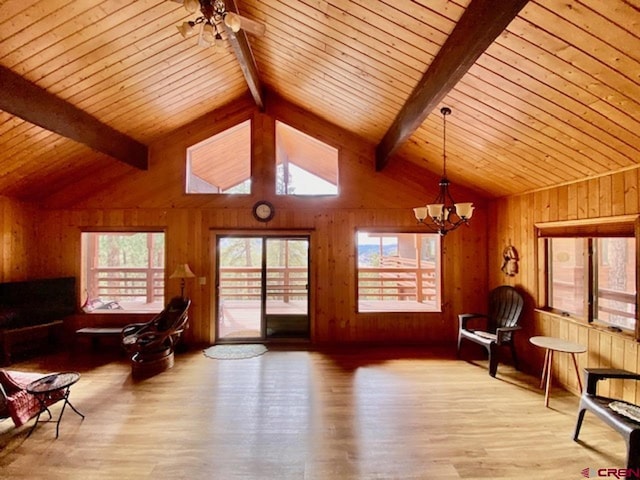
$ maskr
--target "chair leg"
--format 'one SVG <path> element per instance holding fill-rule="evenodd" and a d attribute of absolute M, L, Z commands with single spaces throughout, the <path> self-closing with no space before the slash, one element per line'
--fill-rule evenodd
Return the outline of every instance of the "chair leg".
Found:
<path fill-rule="evenodd" d="M 495 344 L 491 343 L 487 349 L 489 356 L 489 372 L 490 376 L 495 377 L 497 372 L 498 357 Z"/>
<path fill-rule="evenodd" d="M 586 410 L 582 405 L 580 405 L 573 438 L 574 441 L 577 441 Z"/>
<path fill-rule="evenodd" d="M 514 364 L 515 369 L 518 370 L 519 370 L 518 361 L 515 348 L 513 341 L 511 341 L 509 345 L 510 345 L 510 348 Z"/>
<path fill-rule="evenodd" d="M 640 436 L 635 434 L 638 432 L 632 432 L 628 440 L 627 469 L 637 471 L 640 467 Z"/>
<path fill-rule="evenodd" d="M 462 338 L 462 334 L 459 332 L 458 336 L 457 351 L 457 358 L 460 358 L 460 354 Z"/>

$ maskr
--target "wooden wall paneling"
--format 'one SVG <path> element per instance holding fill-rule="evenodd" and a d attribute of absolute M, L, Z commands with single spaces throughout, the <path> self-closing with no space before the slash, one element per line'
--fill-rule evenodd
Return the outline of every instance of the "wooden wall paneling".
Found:
<path fill-rule="evenodd" d="M 582 381 L 584 388 L 584 369 L 591 366 L 589 362 L 589 349 L 585 353 L 577 355 L 578 364 L 579 370 L 579 374 Z M 589 348 L 589 328 L 583 328 L 580 326 L 577 330 L 578 334 L 577 337 L 576 342 Z"/>
<path fill-rule="evenodd" d="M 554 367 L 556 370 L 554 377 L 555 381 L 568 388 L 572 387 L 569 380 L 569 359 L 570 355 L 557 352 L 554 353 Z M 554 318 L 554 332 L 553 336 L 567 339 L 569 338 L 570 324 L 567 322 L 560 322 L 558 319 Z"/>
<path fill-rule="evenodd" d="M 625 340 L 619 336 L 614 336 L 609 334 L 611 341 L 611 367 L 621 369 L 624 367 L 625 359 Z M 619 379 L 615 379 L 611 381 L 610 395 L 614 398 L 623 398 L 624 394 L 624 381 Z"/>
<path fill-rule="evenodd" d="M 569 202 L 569 194 L 567 185 L 562 185 L 556 189 L 557 191 L 557 203 L 556 208 L 557 212 L 557 216 L 556 220 L 567 218 L 568 214 Z"/>
<path fill-rule="evenodd" d="M 598 178 L 599 186 L 599 214 L 604 217 L 612 215 L 612 183 L 610 175 L 606 175 Z"/>
<path fill-rule="evenodd" d="M 573 362 L 570 354 L 564 354 L 566 365 L 565 369 L 566 375 L 566 379 L 563 385 L 568 385 L 570 390 L 574 392 L 580 392 L 575 366 Z M 580 327 L 573 323 L 564 322 L 567 327 L 566 338 L 573 342 L 578 343 Z M 585 354 L 575 354 L 576 364 L 580 365 L 581 358 Z M 582 373 L 579 369 L 579 374 L 582 375 Z"/>
<path fill-rule="evenodd" d="M 548 210 L 548 215 L 549 221 L 557 221 L 559 217 L 558 204 L 558 189 L 550 189 L 552 190 L 546 189 L 547 194 Z"/>
<path fill-rule="evenodd" d="M 619 367 L 635 373 L 638 359 L 638 344 L 634 342 L 625 341 L 627 342 L 623 342 L 623 364 Z M 632 403 L 637 403 L 636 395 L 637 393 L 637 381 L 633 380 L 625 380 L 623 383 L 623 399 Z"/>
<path fill-rule="evenodd" d="M 638 198 L 638 168 L 632 169 L 624 172 L 624 191 L 625 213 L 636 213 L 639 211 Z"/>
<path fill-rule="evenodd" d="M 612 188 L 612 205 L 611 207 L 612 215 L 620 215 L 625 214 L 625 192 L 624 175 L 621 173 L 617 173 L 612 175 L 611 174 Z"/>
<path fill-rule="evenodd" d="M 326 318 L 323 320 L 319 315 L 318 322 L 325 324 L 325 340 L 332 342 L 338 341 L 339 337 L 336 330 L 340 327 L 350 326 L 348 319 L 340 318 L 341 311 L 338 307 L 336 296 L 340 290 L 338 285 L 339 265 L 340 260 L 335 253 L 336 245 L 338 226 L 334 215 L 328 214 L 324 216 L 326 224 L 326 237 L 325 241 L 326 259 L 326 265 L 318 265 L 318 271 L 321 276 L 324 269 L 324 281 L 318 282 L 325 285 L 324 291 L 326 296 L 325 310 Z"/>
<path fill-rule="evenodd" d="M 543 222 L 548 222 L 551 218 L 550 209 L 551 211 L 551 206 L 549 203 L 549 190 L 540 190 L 534 193 L 535 200 L 535 204 L 534 206 L 536 214 L 536 218 L 538 218 Z"/>
<path fill-rule="evenodd" d="M 329 247 L 329 234 L 330 222 L 327 214 L 323 213 L 319 213 L 315 215 L 315 224 L 316 232 L 326 232 L 325 235 L 314 233 L 313 240 L 314 248 L 311 253 L 311 268 L 315 275 L 315 287 L 313 291 L 317 298 L 314 320 L 312 327 L 312 338 L 329 338 L 328 331 L 330 321 L 336 322 L 333 315 L 334 303 L 330 301 L 332 291 L 329 284 L 332 280 L 329 276 L 329 269 L 336 267 L 331 262 Z M 325 321 L 320 321 L 321 317 Z"/>
<path fill-rule="evenodd" d="M 589 194 L 587 182 L 579 182 L 577 185 L 577 200 L 578 204 L 577 213 L 578 214 L 577 219 L 583 219 L 588 218 L 589 214 L 588 203 L 588 194 Z"/>
<path fill-rule="evenodd" d="M 531 325 L 533 321 L 532 308 L 536 301 L 535 297 L 523 287 L 523 283 L 535 285 L 537 280 L 536 275 L 536 258 L 534 254 L 535 250 L 531 247 L 536 244 L 533 239 L 534 235 L 534 230 L 530 225 L 530 221 L 535 212 L 532 208 L 532 204 L 526 204 L 522 202 L 511 202 L 512 215 L 511 222 L 511 227 L 516 233 L 517 242 L 516 247 L 519 253 L 518 272 L 511 280 L 512 284 L 518 288 L 525 298 L 525 304 L 530 308 L 526 308 L 522 320 L 524 328 L 528 330 L 527 325 Z M 521 343 L 528 343 L 527 337 L 519 339 Z M 529 197 L 532 203 L 533 198 Z"/>
<path fill-rule="evenodd" d="M 338 338 L 345 337 L 352 340 L 358 327 L 353 321 L 349 323 L 349 319 L 353 318 L 356 310 L 354 293 L 356 286 L 355 272 L 354 223 L 349 212 L 335 212 L 333 227 L 336 229 L 332 247 L 334 258 L 332 263 L 334 278 L 332 289 L 335 293 L 333 300 L 336 304 L 336 319 L 338 323 L 334 326 Z"/>
<path fill-rule="evenodd" d="M 587 198 L 588 211 L 587 216 L 590 218 L 595 218 L 600 216 L 600 194 L 599 190 L 600 182 L 598 178 L 594 178 L 587 181 L 588 200 Z"/>
<path fill-rule="evenodd" d="M 506 226 L 500 229 L 500 225 L 508 220 L 505 215 L 500 215 L 500 206 L 494 202 L 487 206 L 487 212 L 488 218 L 492 218 L 496 221 L 488 223 L 487 228 L 488 235 L 492 238 L 499 239 L 500 237 L 500 232 L 506 232 L 507 237 L 510 234 L 509 230 Z M 497 254 L 497 251 L 487 253 L 488 262 L 487 279 L 487 284 L 497 284 L 499 281 L 496 271 L 490 268 L 492 259 L 491 253 Z"/>
<path fill-rule="evenodd" d="M 567 220 L 573 220 L 578 218 L 578 187 L 576 183 L 572 183 L 567 186 L 568 192 L 568 207 Z"/>
<path fill-rule="evenodd" d="M 32 266 L 35 259 L 33 253 L 35 246 L 36 224 L 34 220 L 35 216 L 33 208 L 5 197 L 0 197 L 0 219 L 3 235 L 0 244 L 0 281 L 20 281 L 29 278 L 33 270 Z"/>

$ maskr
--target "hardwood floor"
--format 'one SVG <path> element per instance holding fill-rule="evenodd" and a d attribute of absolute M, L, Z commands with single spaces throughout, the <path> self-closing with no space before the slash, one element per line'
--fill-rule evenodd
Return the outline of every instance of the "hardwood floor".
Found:
<path fill-rule="evenodd" d="M 0 478 L 25 479 L 450 479 L 580 478 L 583 468 L 623 468 L 626 450 L 622 438 L 587 413 L 581 434 L 582 444 L 572 441 L 578 398 L 559 389 L 553 390 L 549 409 L 545 407 L 538 380 L 500 364 L 497 379 L 489 378 L 485 361 L 470 363 L 454 359 L 449 353 L 407 348 L 354 348 L 326 351 L 300 351 L 272 348 L 263 356 L 242 360 L 212 360 L 195 351 L 177 355 L 174 368 L 147 380 L 133 382 L 127 360 L 104 347 L 91 351 L 88 347 L 72 354 L 62 354 L 13 364 L 12 369 L 45 371 L 78 370 L 83 376 L 71 391 L 70 400 L 87 418 L 83 421 L 71 411 L 65 411 L 57 441 L 54 424 L 40 424 L 29 438 L 25 438 L 34 420 L 16 430 L 8 419 L 0 423 Z M 54 417 L 59 411 L 60 404 L 53 408 Z"/>

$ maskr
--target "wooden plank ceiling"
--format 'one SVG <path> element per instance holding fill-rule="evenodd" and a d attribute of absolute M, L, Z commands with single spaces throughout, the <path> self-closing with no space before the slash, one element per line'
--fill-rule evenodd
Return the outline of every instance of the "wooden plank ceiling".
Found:
<path fill-rule="evenodd" d="M 447 119 L 447 169 L 450 179 L 492 197 L 515 194 L 636 167 L 640 158 L 640 0 L 531 0 L 445 96 L 394 154 L 440 174 L 442 167 L 442 104 L 454 111 Z M 183 39 L 174 27 L 192 18 L 178 2 L 166 0 L 7 0 L 0 3 L 0 64 L 134 141 L 145 145 L 248 92 L 247 82 L 231 47 L 216 52 L 197 46 L 195 38 Z M 247 35 L 264 88 L 378 145 L 470 5 L 472 0 L 236 0 L 240 14 L 267 25 L 263 37 Z M 62 188 L 78 185 L 88 176 L 113 181 L 135 168 L 105 154 L 0 110 L 0 194 L 38 202 Z"/>

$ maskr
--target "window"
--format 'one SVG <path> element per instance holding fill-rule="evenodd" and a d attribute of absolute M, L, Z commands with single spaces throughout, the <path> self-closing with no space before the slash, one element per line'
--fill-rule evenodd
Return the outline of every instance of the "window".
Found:
<path fill-rule="evenodd" d="M 164 299 L 165 236 L 163 232 L 83 232 L 81 237 L 82 251 L 82 272 L 81 285 L 84 297 L 83 309 L 87 312 L 130 312 L 134 311 L 149 312 L 158 312 L 163 309 Z"/>
<path fill-rule="evenodd" d="M 187 149 L 187 176 L 186 193 L 225 194 L 251 194 L 251 121 L 247 120 Z"/>
<path fill-rule="evenodd" d="M 441 310 L 440 263 L 440 243 L 441 237 L 437 234 L 399 233 L 358 231 L 357 236 L 357 280 L 358 312 L 435 312 Z"/>
<path fill-rule="evenodd" d="M 571 228 L 538 230 L 546 255 L 546 307 L 555 311 L 624 331 L 635 332 L 637 315 L 636 306 L 637 293 L 636 276 L 636 241 L 633 223 L 594 226 L 584 225 Z"/>
<path fill-rule="evenodd" d="M 338 150 L 281 122 L 276 122 L 276 194 L 281 195 L 338 195 Z"/>

